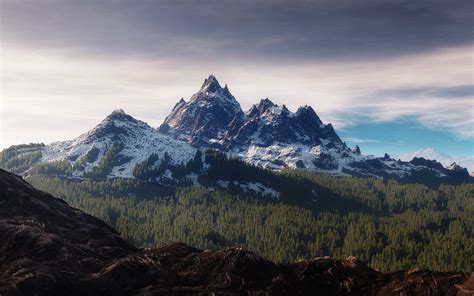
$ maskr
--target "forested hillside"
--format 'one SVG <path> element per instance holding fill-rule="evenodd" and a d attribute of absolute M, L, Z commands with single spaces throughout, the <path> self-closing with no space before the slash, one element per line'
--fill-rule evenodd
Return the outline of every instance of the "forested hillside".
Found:
<path fill-rule="evenodd" d="M 134 167 L 133 174 L 136 179 L 118 178 L 103 179 L 113 167 L 120 146 L 112 146 L 98 166 L 88 173 L 97 177 L 90 179 L 72 178 L 74 167 L 66 160 L 47 163 L 36 163 L 41 156 L 42 143 L 12 147 L 0 153 L 1 165 L 17 173 L 30 166 L 28 181 L 40 189 L 45 190 L 79 208 L 106 221 L 139 246 L 159 246 L 172 242 L 184 242 L 197 247 L 215 249 L 229 246 L 240 245 L 276 261 L 284 261 L 330 255 L 337 257 L 353 255 L 382 271 L 415 268 L 428 268 L 434 270 L 450 270 L 469 271 L 474 269 L 474 184 L 440 185 L 403 184 L 396 181 L 375 178 L 333 177 L 304 170 L 284 170 L 279 173 L 253 166 L 214 150 L 199 151 L 187 164 L 173 165 L 167 153 L 161 161 L 155 153 Z"/>
<path fill-rule="evenodd" d="M 467 295 L 472 289 L 472 274 L 459 272 L 440 272 L 429 270 L 403 270 L 385 273 L 374 270 L 353 256 L 338 259 L 327 257 L 276 263 L 238 246 L 213 250 L 202 250 L 180 242 L 153 248 L 137 248 L 103 221 L 72 207 L 62 200 L 36 189 L 19 177 L 0 169 L 0 259 L 0 295 L 36 295 L 40 296 L 63 295 L 79 296 L 86 295 L 215 295 L 383 295 Z M 235 241 L 261 249 L 271 256 L 305 257 L 308 251 L 320 253 L 329 252 L 321 249 L 321 235 L 313 245 L 307 242 L 317 234 L 315 230 L 343 231 L 347 224 L 338 225 L 339 216 L 324 215 L 314 218 L 313 213 L 295 207 L 244 200 L 225 194 L 209 194 L 205 189 L 178 189 L 174 200 L 163 202 L 117 198 L 79 199 L 92 212 L 106 216 L 111 224 L 122 225 L 123 231 L 137 239 L 161 243 L 171 237 L 212 248 Z M 122 186 L 122 190 L 130 187 L 121 180 L 112 185 L 102 183 L 113 191 Z M 322 244 L 335 243 L 333 235 L 322 238 Z M 74 190 L 87 188 L 75 182 Z M 292 249 L 281 248 L 283 243 L 288 244 Z M 295 250 L 288 255 L 284 250 Z M 174 225 L 170 229 L 163 225 Z"/>
<path fill-rule="evenodd" d="M 106 221 L 139 246 L 160 246 L 170 242 L 181 241 L 197 247 L 211 249 L 240 245 L 276 261 L 283 261 L 329 255 L 339 257 L 354 255 L 376 269 L 386 271 L 415 268 L 428 268 L 434 270 L 449 270 L 470 271 L 474 269 L 474 184 L 442 185 L 437 188 L 429 188 L 423 185 L 407 184 L 368 178 L 338 178 L 300 171 L 287 171 L 277 174 L 260 171 L 259 176 L 262 183 L 269 178 L 285 182 L 319 189 L 310 196 L 297 196 L 304 193 L 304 187 L 294 192 L 294 200 L 312 199 L 307 203 L 290 203 L 288 197 L 282 200 L 267 198 L 221 189 L 215 191 L 198 187 L 164 187 L 151 183 L 127 179 L 111 179 L 103 181 L 82 181 L 38 175 L 29 177 L 28 181 L 37 187 L 65 200 L 72 205 Z M 236 161 L 233 172 L 252 168 L 239 168 Z M 215 172 L 225 179 L 223 172 Z"/>

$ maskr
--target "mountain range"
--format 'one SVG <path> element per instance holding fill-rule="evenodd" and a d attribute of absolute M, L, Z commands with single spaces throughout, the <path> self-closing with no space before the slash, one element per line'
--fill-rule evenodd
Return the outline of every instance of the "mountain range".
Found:
<path fill-rule="evenodd" d="M 128 115 L 122 110 L 115 110 L 93 129 L 72 140 L 57 142 L 46 145 L 38 144 L 13 146 L 1 152 L 0 167 L 22 175 L 48 173 L 76 178 L 139 178 L 140 174 L 153 172 L 153 177 L 147 181 L 166 182 L 186 179 L 198 184 L 197 177 L 208 169 L 209 165 L 201 152 L 207 149 L 215 149 L 232 158 L 238 158 L 249 164 L 270 170 L 297 169 L 316 171 L 330 175 L 392 178 L 404 181 L 417 181 L 428 178 L 459 181 L 470 181 L 471 177 L 466 169 L 456 165 L 446 167 L 434 160 L 416 157 L 409 161 L 395 160 L 387 154 L 383 157 L 363 155 L 358 146 L 350 148 L 339 137 L 331 124 L 324 124 L 311 106 L 302 106 L 292 113 L 285 105 L 279 106 L 267 98 L 254 105 L 249 110 L 244 111 L 227 86 L 222 87 L 214 75 L 210 75 L 198 91 L 187 101 L 181 99 L 174 107 L 161 126 L 156 129 Z M 198 171 L 186 170 L 192 162 L 200 162 L 202 169 Z"/>
<path fill-rule="evenodd" d="M 469 172 L 474 173 L 474 156 L 453 156 L 449 154 L 434 148 L 425 148 L 409 153 L 405 153 L 398 156 L 401 160 L 405 161 L 409 161 L 416 157 L 419 158 L 424 158 L 430 160 L 435 160 L 444 165 L 442 166 L 449 167 L 454 163 L 466 168 Z"/>

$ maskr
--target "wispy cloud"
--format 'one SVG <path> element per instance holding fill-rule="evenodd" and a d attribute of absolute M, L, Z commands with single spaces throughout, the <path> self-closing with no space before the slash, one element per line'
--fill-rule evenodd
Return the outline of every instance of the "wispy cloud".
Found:
<path fill-rule="evenodd" d="M 249 60 L 192 60 L 149 58 L 141 56 L 121 56 L 99 57 L 74 49 L 37 49 L 11 44 L 2 44 L 1 62 L 2 134 L 4 145 L 33 141 L 50 141 L 71 138 L 91 127 L 115 108 L 121 108 L 156 127 L 180 97 L 188 98 L 194 93 L 208 74 L 213 73 L 224 83 L 228 84 L 231 91 L 241 103 L 244 108 L 248 108 L 260 98 L 269 97 L 279 104 L 285 104 L 294 111 L 299 105 L 312 105 L 324 122 L 331 122 L 339 129 L 366 121 L 385 122 L 403 119 L 408 117 L 429 128 L 446 130 L 464 138 L 474 138 L 473 127 L 473 100 L 466 91 L 466 85 L 472 84 L 472 45 L 435 50 L 431 52 L 381 60 L 329 61 L 324 60 L 301 63 L 271 63 Z M 411 95 L 405 95 L 403 90 L 436 89 L 436 91 L 424 91 Z M 449 90 L 465 88 L 462 96 Z"/>
<path fill-rule="evenodd" d="M 352 137 L 343 137 L 343 140 L 348 142 L 357 143 L 379 143 L 384 144 L 397 145 L 399 146 L 404 144 L 404 142 L 403 141 L 399 141 L 395 142 L 385 141 L 373 139 L 360 138 Z"/>
<path fill-rule="evenodd" d="M 402 98 L 392 99 L 386 99 L 382 102 L 360 106 L 365 110 L 371 110 L 367 114 L 370 121 L 377 122 L 388 122 L 406 118 L 415 119 L 418 123 L 426 128 L 437 130 L 442 129 L 449 130 L 461 138 L 466 139 L 474 139 L 474 103 L 473 98 L 451 98 L 447 99 L 431 98 L 422 98 L 407 100 Z"/>

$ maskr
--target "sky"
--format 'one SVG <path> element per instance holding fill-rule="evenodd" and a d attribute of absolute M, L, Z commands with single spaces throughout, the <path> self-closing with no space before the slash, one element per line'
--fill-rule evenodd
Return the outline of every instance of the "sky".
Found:
<path fill-rule="evenodd" d="M 363 154 L 396 155 L 431 147 L 455 156 L 474 156 L 474 2 L 469 0 L 423 1 L 380 0 L 254 1 L 202 1 L 40 0 L 0 0 L 0 150 L 16 143 L 49 142 L 71 139 L 92 128 L 115 109 L 121 108 L 131 115 L 157 127 L 181 97 L 187 99 L 198 90 L 204 79 L 212 72 L 222 84 L 226 84 L 245 110 L 265 97 L 294 111 L 301 105 L 311 105 L 325 123 L 332 123 L 338 133 L 349 146 L 360 145 Z"/>

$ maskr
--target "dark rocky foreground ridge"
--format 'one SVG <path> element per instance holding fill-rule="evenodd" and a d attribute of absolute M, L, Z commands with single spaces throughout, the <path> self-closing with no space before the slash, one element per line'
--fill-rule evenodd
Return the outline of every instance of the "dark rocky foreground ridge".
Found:
<path fill-rule="evenodd" d="M 190 294 L 251 295 L 472 295 L 474 288 L 474 274 L 432 272 L 427 270 L 413 271 L 401 271 L 383 274 L 368 267 L 352 256 L 338 261 L 328 257 L 283 264 L 276 264 L 241 248 L 233 248 L 217 251 L 204 251 L 179 243 L 156 249 L 139 249 L 131 245 L 106 223 L 69 206 L 63 201 L 34 188 L 16 175 L 0 170 L 0 295 L 186 295 Z"/>

